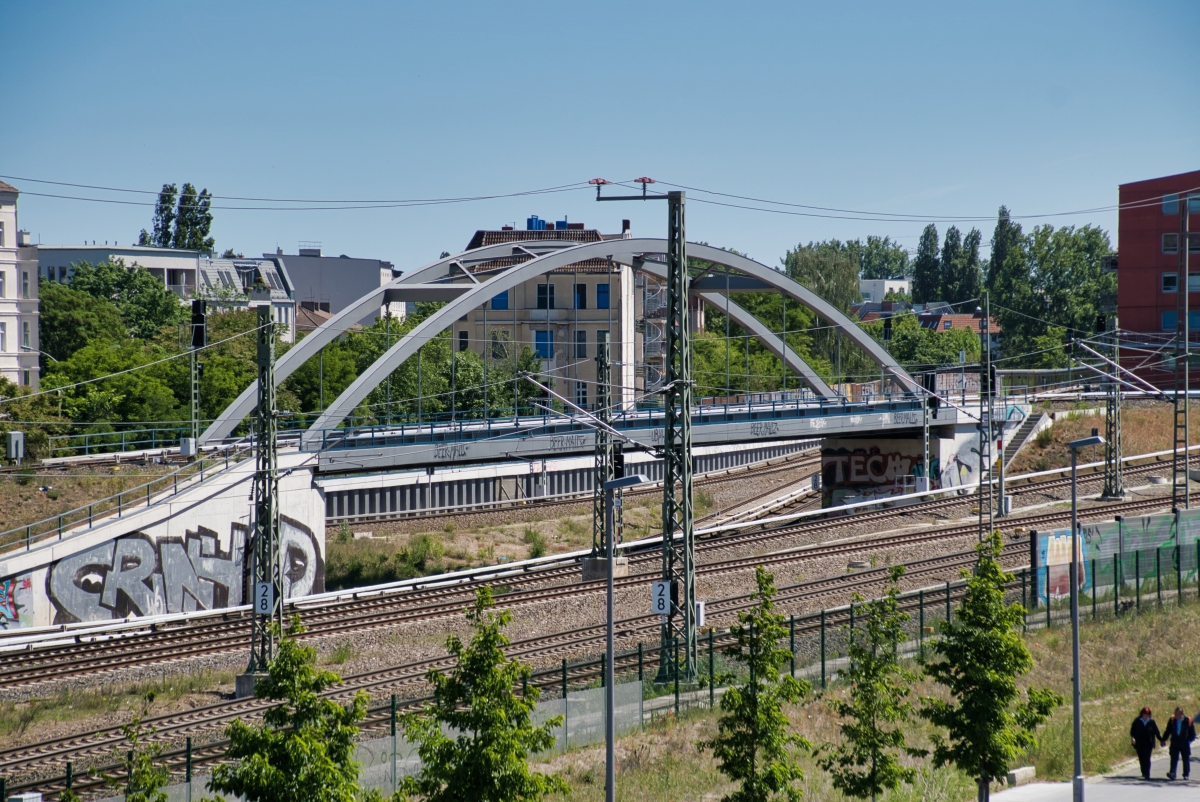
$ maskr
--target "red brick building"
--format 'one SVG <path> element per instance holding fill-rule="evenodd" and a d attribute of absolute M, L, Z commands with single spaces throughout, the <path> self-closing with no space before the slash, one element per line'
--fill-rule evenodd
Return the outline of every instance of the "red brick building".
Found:
<path fill-rule="evenodd" d="M 1124 184 L 1119 187 L 1120 210 L 1118 228 L 1119 259 L 1118 280 L 1118 314 L 1121 328 L 1127 331 L 1156 335 L 1160 338 L 1175 334 L 1176 324 L 1181 212 L 1189 195 L 1192 215 L 1191 231 L 1196 232 L 1200 225 L 1200 170 L 1186 173 Z M 1189 271 L 1197 277 L 1190 280 L 1190 326 L 1194 339 L 1200 332 L 1200 235 L 1192 234 Z"/>

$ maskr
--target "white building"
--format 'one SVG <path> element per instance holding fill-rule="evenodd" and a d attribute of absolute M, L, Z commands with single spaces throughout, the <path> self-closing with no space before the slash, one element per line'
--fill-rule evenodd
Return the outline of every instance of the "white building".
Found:
<path fill-rule="evenodd" d="M 870 302 L 878 302 L 883 301 L 887 293 L 893 291 L 906 294 L 911 294 L 911 279 L 906 277 L 899 279 L 860 279 L 859 286 L 863 301 Z"/>
<path fill-rule="evenodd" d="M 140 266 L 157 278 L 186 305 L 195 296 L 219 302 L 210 310 L 218 313 L 221 307 L 244 308 L 249 302 L 244 293 L 259 279 L 271 290 L 273 320 L 287 328 L 281 337 L 288 342 L 294 341 L 295 323 L 294 285 L 280 259 L 273 257 L 258 259 L 217 259 L 200 251 L 146 246 L 124 246 L 94 243 L 79 245 L 35 245 L 37 265 L 34 282 L 39 274 L 48 281 L 70 283 L 74 271 L 72 265 L 82 262 L 93 264 L 121 259 L 126 267 Z"/>
<path fill-rule="evenodd" d="M 28 244 L 28 234 L 18 229 L 17 204 L 19 190 L 0 180 L 0 376 L 37 391 L 39 384 L 38 270 L 36 251 Z"/>

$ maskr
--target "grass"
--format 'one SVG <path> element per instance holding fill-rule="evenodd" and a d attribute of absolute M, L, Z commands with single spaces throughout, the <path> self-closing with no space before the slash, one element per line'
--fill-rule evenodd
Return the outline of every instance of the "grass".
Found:
<path fill-rule="evenodd" d="M 529 559 L 535 559 L 546 555 L 546 542 L 544 537 L 537 529 L 526 528 L 523 536 L 525 542 L 529 547 Z"/>
<path fill-rule="evenodd" d="M 146 465 L 123 464 L 115 466 L 85 466 L 60 472 L 42 469 L 0 475 L 0 531 L 17 528 L 61 514 L 92 502 L 144 484 L 154 477 L 168 473 L 179 466 L 154 464 Z"/>
<path fill-rule="evenodd" d="M 1059 411 L 1058 418 L 1051 427 L 1038 433 L 1033 441 L 1022 450 L 1007 468 L 1010 474 L 1067 467 L 1071 463 L 1067 443 L 1090 435 L 1093 428 L 1098 428 L 1103 433 L 1105 422 L 1103 416 L 1079 415 Z M 1167 450 L 1172 447 L 1173 430 L 1172 407 L 1161 403 L 1122 406 L 1122 451 L 1125 456 Z M 1200 438 L 1200 408 L 1192 413 L 1192 443 Z M 1092 453 L 1080 453 L 1080 462 L 1093 461 Z M 1097 450 L 1095 460 L 1103 459 L 1103 452 Z M 1088 406 L 1103 407 L 1102 400 Z"/>
<path fill-rule="evenodd" d="M 405 544 L 398 547 L 388 540 L 343 540 L 340 536 L 327 545 L 325 588 L 332 591 L 423 576 L 461 567 L 465 560 L 461 558 L 451 560 L 441 540 L 429 534 L 421 534 L 413 537 Z"/>
<path fill-rule="evenodd" d="M 342 665 L 356 655 L 356 651 L 348 644 L 339 644 L 325 659 L 325 663 L 333 665 Z"/>
<path fill-rule="evenodd" d="M 233 683 L 233 674 L 204 671 L 193 674 L 186 674 L 155 681 L 138 683 L 96 691 L 65 690 L 51 696 L 33 698 L 27 701 L 16 702 L 8 701 L 0 702 L 0 736 L 10 743 L 48 737 L 42 730 L 48 725 L 61 722 L 70 722 L 114 715 L 120 716 L 123 722 L 141 710 L 148 692 L 154 692 L 157 705 L 167 705 L 189 695 L 212 692 L 213 687 Z"/>
<path fill-rule="evenodd" d="M 1145 600 L 1142 614 L 1085 622 L 1081 629 L 1084 769 L 1089 774 L 1102 773 L 1134 757 L 1127 736 L 1130 723 L 1142 705 L 1150 705 L 1161 725 L 1178 704 L 1190 715 L 1200 704 L 1200 675 L 1194 670 L 1194 648 L 1190 634 L 1200 627 L 1200 605 L 1191 600 L 1182 609 L 1166 602 L 1161 610 Z M 732 790 L 709 753 L 697 748 L 697 743 L 714 735 L 718 714 L 705 710 L 668 718 L 618 741 L 618 799 L 630 802 L 669 800 L 716 800 Z M 1049 687 L 1070 699 L 1071 647 L 1069 628 L 1032 631 L 1026 639 L 1035 660 L 1034 670 L 1022 680 L 1023 685 Z M 1019 765 L 1034 764 L 1040 779 L 1069 780 L 1072 769 L 1071 707 L 1068 701 L 1038 732 L 1039 744 Z M 933 768 L 928 761 L 905 758 L 904 762 L 921 770 L 916 782 L 880 797 L 887 802 L 926 800 L 970 800 L 976 798 L 973 780 L 952 768 Z M 561 772 L 572 786 L 569 793 L 554 798 L 558 802 L 591 802 L 603 799 L 603 745 L 559 755 L 538 768 Z M 805 736 L 815 745 L 837 742 L 839 721 L 831 715 L 827 700 L 815 695 L 810 701 L 787 710 L 794 731 Z M 798 756 L 806 777 L 802 786 L 805 800 L 843 800 L 808 751 Z M 932 731 L 924 722 L 914 721 L 908 728 L 908 746 L 928 748 Z M 925 679 L 914 686 L 914 696 L 941 695 L 939 688 Z M 832 684 L 826 696 L 844 694 L 845 687 Z"/>

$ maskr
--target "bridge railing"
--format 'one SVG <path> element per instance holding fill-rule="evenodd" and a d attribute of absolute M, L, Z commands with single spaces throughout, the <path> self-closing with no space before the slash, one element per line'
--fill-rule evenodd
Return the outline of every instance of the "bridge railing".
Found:
<path fill-rule="evenodd" d="M 308 451 L 355 448 L 367 448 L 420 443 L 451 443 L 536 436 L 558 436 L 577 433 L 586 434 L 594 430 L 593 424 L 577 422 L 567 415 L 543 415 L 500 418 L 472 418 L 441 422 L 378 424 L 351 426 L 320 430 L 303 448 Z M 693 424 L 728 423 L 828 415 L 910 410 L 920 408 L 921 401 L 909 395 L 898 393 L 871 397 L 867 400 L 814 401 L 797 392 L 794 397 L 757 400 L 755 395 L 702 400 L 692 411 Z M 612 419 L 612 428 L 631 432 L 659 428 L 660 410 L 641 409 L 630 412 L 617 412 Z"/>
<path fill-rule="evenodd" d="M 241 462 L 243 458 L 253 450 L 253 445 L 244 440 L 217 453 L 197 460 L 138 486 L 41 520 L 0 532 L 0 554 L 20 550 L 29 551 L 37 544 L 49 539 L 61 540 L 67 530 L 86 522 L 89 529 L 99 523 L 120 517 L 132 509 L 143 509 L 172 498 L 180 491 L 181 479 L 185 490 L 196 486 L 195 480 L 202 484 L 215 478 Z"/>

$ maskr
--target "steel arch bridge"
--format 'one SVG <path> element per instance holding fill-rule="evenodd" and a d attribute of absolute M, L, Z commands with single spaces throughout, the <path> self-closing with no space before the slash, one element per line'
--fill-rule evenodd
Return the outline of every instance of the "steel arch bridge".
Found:
<path fill-rule="evenodd" d="M 656 258 L 667 253 L 667 239 L 631 238 L 582 244 L 558 240 L 498 244 L 470 250 L 437 260 L 374 290 L 324 323 L 289 350 L 274 366 L 276 386 L 354 324 L 382 305 L 395 302 L 444 301 L 445 305 L 402 337 L 339 395 L 301 437 L 307 448 L 320 440 L 321 432 L 338 427 L 368 395 L 430 339 L 452 326 L 454 322 L 499 294 L 552 271 L 588 259 L 608 259 L 665 280 L 667 266 Z M 707 245 L 687 243 L 687 256 L 742 273 L 742 277 L 728 281 L 703 274 L 690 280 L 688 291 L 720 311 L 728 311 L 730 318 L 781 359 L 820 399 L 836 399 L 835 392 L 780 336 L 728 297 L 727 293 L 779 291 L 817 314 L 840 330 L 909 393 L 919 394 L 918 384 L 869 334 L 815 293 L 776 270 L 751 259 Z M 242 420 L 254 410 L 258 390 L 256 382 L 245 389 L 202 434 L 200 443 L 227 438 Z M 511 256 L 533 257 L 522 263 L 476 274 L 470 268 Z"/>

